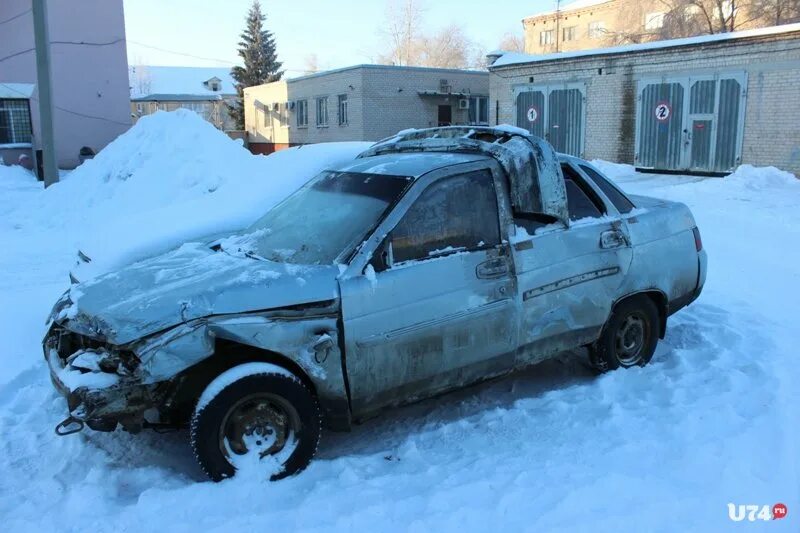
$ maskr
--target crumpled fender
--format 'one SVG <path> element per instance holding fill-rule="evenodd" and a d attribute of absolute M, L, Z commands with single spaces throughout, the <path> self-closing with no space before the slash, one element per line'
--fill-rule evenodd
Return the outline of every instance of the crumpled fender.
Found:
<path fill-rule="evenodd" d="M 305 316 L 276 311 L 257 314 L 214 316 L 187 322 L 132 346 L 140 362 L 137 373 L 142 384 L 149 384 L 172 379 L 179 373 L 214 355 L 217 339 L 223 339 L 272 352 L 291 360 L 304 371 L 315 387 L 320 399 L 346 400 L 342 362 L 335 315 Z"/>

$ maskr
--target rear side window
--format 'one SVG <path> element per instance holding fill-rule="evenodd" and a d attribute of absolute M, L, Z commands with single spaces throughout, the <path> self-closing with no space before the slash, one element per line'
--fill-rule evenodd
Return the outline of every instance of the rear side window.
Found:
<path fill-rule="evenodd" d="M 581 164 L 580 167 L 594 182 L 602 191 L 613 204 L 620 213 L 629 213 L 634 207 L 633 203 L 608 180 L 592 168 Z"/>
<path fill-rule="evenodd" d="M 603 215 L 598 208 L 576 183 L 570 179 L 566 179 L 565 182 L 568 204 L 568 208 L 570 220 L 576 220 L 588 217 L 600 217 Z"/>
<path fill-rule="evenodd" d="M 561 165 L 564 178 L 567 197 L 568 209 L 570 220 L 577 220 L 589 217 L 600 217 L 604 215 L 606 211 L 605 205 L 597 193 L 591 189 L 591 188 L 574 168 L 566 162 Z"/>
<path fill-rule="evenodd" d="M 442 179 L 429 186 L 410 208 L 392 232 L 392 250 L 395 263 L 418 259 L 424 259 L 454 251 L 460 251 L 493 246 L 499 244 L 500 236 L 497 200 L 491 172 L 486 169 Z"/>

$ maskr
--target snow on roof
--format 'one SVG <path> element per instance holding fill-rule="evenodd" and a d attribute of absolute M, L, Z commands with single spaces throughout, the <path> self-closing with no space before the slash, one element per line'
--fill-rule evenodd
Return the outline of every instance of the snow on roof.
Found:
<path fill-rule="evenodd" d="M 555 14 L 556 12 L 562 13 L 587 8 L 611 2 L 614 0 L 576 0 L 561 6 L 557 9 L 546 11 L 538 12 L 526 18 L 527 19 Z"/>
<path fill-rule="evenodd" d="M 499 67 L 521 64 L 526 64 L 558 60 L 605 55 L 628 53 L 667 48 L 736 40 L 740 39 L 789 33 L 800 31 L 800 23 L 796 23 L 742 31 L 699 36 L 686 38 L 656 41 L 646 43 L 625 45 L 603 48 L 535 55 L 512 52 L 505 53 L 490 66 L 489 71 Z"/>
<path fill-rule="evenodd" d="M 188 96 L 194 97 L 203 96 L 210 98 L 236 94 L 234 82 L 231 76 L 229 67 L 182 67 L 141 65 L 129 67 L 129 81 L 131 88 L 131 97 L 135 99 L 145 98 L 152 95 L 170 95 L 175 99 Z M 214 91 L 203 83 L 213 80 L 221 82 L 220 91 Z"/>

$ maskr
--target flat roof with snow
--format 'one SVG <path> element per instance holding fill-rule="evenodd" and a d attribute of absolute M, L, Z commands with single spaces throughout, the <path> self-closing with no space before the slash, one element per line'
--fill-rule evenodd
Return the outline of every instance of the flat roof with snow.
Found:
<path fill-rule="evenodd" d="M 603 48 L 535 55 L 511 52 L 505 53 L 490 66 L 489 70 L 509 66 L 588 57 L 641 52 L 671 48 L 694 46 L 722 42 L 727 42 L 776 35 L 781 35 L 800 32 L 800 23 L 795 23 L 743 31 L 699 36 L 688 38 L 665 40 Z"/>
<path fill-rule="evenodd" d="M 183 67 L 136 65 L 129 68 L 129 79 L 131 87 L 131 96 L 133 100 L 208 100 L 236 94 L 235 83 L 230 74 L 230 67 Z M 210 82 L 218 82 L 218 90 L 214 91 Z"/>

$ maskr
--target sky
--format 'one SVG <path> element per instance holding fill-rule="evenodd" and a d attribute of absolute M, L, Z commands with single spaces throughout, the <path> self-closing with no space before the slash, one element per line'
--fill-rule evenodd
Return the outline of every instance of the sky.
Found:
<path fill-rule="evenodd" d="M 239 60 L 235 50 L 252 0 L 124 0 L 129 64 L 185 66 L 230 66 Z M 378 53 L 384 48 L 378 31 L 385 19 L 386 0 L 262 0 L 262 9 L 267 15 L 266 26 L 275 36 L 279 58 L 290 77 L 301 75 L 309 55 L 316 53 L 320 69 L 336 68 L 362 63 L 374 62 Z M 506 32 L 522 35 L 522 18 L 554 7 L 556 0 L 422 0 L 425 30 L 435 30 L 453 23 L 459 23 L 470 38 L 486 52 L 495 49 Z"/>

